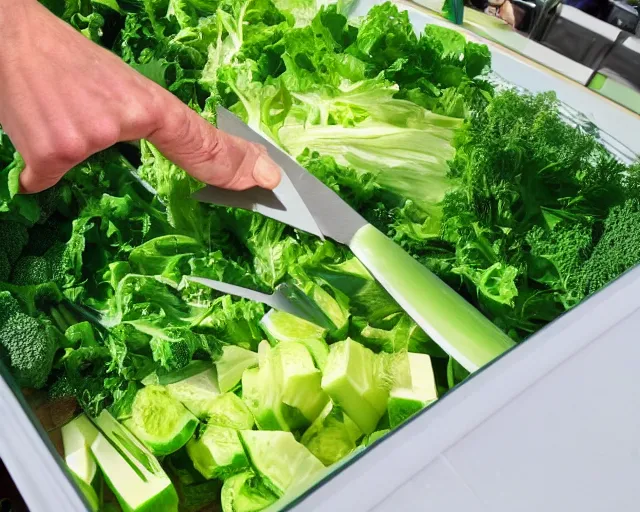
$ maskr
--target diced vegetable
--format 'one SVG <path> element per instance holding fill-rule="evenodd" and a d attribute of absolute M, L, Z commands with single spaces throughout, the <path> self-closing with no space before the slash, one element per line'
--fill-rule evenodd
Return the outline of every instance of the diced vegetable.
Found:
<path fill-rule="evenodd" d="M 225 478 L 248 467 L 248 461 L 236 430 L 231 428 L 214 425 L 206 425 L 198 438 L 191 439 L 186 446 L 187 451 L 195 467 L 206 479 L 219 478 Z"/>
<path fill-rule="evenodd" d="M 201 372 L 174 383 L 167 384 L 166 388 L 170 395 L 181 403 L 193 414 L 200 419 L 206 419 L 212 404 L 220 394 L 216 373 L 214 368 L 209 368 Z"/>
<path fill-rule="evenodd" d="M 265 431 L 240 431 L 240 436 L 248 454 L 252 465 L 255 470 L 262 478 L 266 486 L 278 496 L 282 496 L 293 485 L 302 485 L 313 482 L 324 468 L 323 464 L 304 446 L 296 441 L 293 435 L 289 432 Z"/>
<path fill-rule="evenodd" d="M 198 419 L 169 393 L 165 387 L 153 385 L 145 387 L 138 391 L 132 406 L 132 414 L 131 418 L 124 420 L 124 425 L 156 455 L 166 455 L 176 451 L 186 444 L 193 435 L 198 425 Z"/>
<path fill-rule="evenodd" d="M 310 424 L 319 414 L 328 401 L 328 397 L 321 387 L 322 374 L 315 367 L 309 352 L 303 344 L 292 342 L 282 343 L 271 349 L 266 341 L 260 344 L 260 368 L 246 370 L 243 376 L 243 399 L 253 413 L 259 428 L 265 430 L 289 430 L 303 427 Z"/>
<path fill-rule="evenodd" d="M 390 385 L 388 373 L 384 360 L 365 347 L 350 339 L 332 344 L 322 381 L 322 387 L 336 404 L 340 405 L 345 412 L 358 426 L 364 433 L 369 434 L 375 430 L 376 426 L 386 411 Z"/>
<path fill-rule="evenodd" d="M 301 443 L 326 466 L 336 463 L 350 453 L 356 448 L 356 443 L 362 435 L 360 428 L 337 406 L 330 402 L 310 427 L 306 430 L 301 439 Z"/>
<path fill-rule="evenodd" d="M 224 393 L 233 390 L 240 384 L 244 370 L 258 365 L 258 357 L 257 353 L 251 351 L 234 345 L 229 345 L 222 348 L 222 355 L 216 362 L 217 374 L 220 391 Z"/>
<path fill-rule="evenodd" d="M 107 484 L 115 495 L 123 510 L 130 512 L 178 512 L 178 496 L 170 480 L 155 457 L 126 429 L 121 425 L 105 410 L 97 418 L 96 423 L 101 432 L 91 446 L 91 451 L 105 478 Z"/>
<path fill-rule="evenodd" d="M 298 342 L 304 344 L 311 354 L 317 367 L 321 370 L 324 368 L 329 351 L 329 348 L 325 340 L 327 334 L 326 330 L 314 324 L 301 319 L 283 311 L 271 310 L 261 320 L 260 324 L 269 339 L 273 344 L 291 342 Z"/>
<path fill-rule="evenodd" d="M 230 477 L 226 479 L 222 488 L 221 496 L 222 512 L 258 512 L 264 510 L 275 502 L 278 498 L 262 483 L 261 479 L 256 476 L 254 472 L 249 470 Z"/>
<path fill-rule="evenodd" d="M 233 393 L 224 393 L 216 398 L 210 405 L 207 414 L 207 422 L 210 424 L 238 429 L 252 429 L 255 423 L 253 415 L 243 400 Z"/>
<path fill-rule="evenodd" d="M 389 423 L 392 429 L 400 424 L 429 404 L 437 399 L 437 390 L 430 357 L 425 354 L 408 353 L 406 356 L 408 369 L 407 377 L 395 382 L 389 396 L 388 407 Z"/>
<path fill-rule="evenodd" d="M 81 414 L 70 422 L 64 425 L 61 430 L 65 460 L 81 490 L 85 496 L 93 511 L 99 511 L 101 504 L 101 480 L 97 465 L 91 453 L 91 446 L 99 434 L 98 430 L 85 414 Z"/>

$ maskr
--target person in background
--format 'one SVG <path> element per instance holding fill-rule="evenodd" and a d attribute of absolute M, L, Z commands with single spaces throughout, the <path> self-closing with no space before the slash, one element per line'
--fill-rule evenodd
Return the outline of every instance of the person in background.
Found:
<path fill-rule="evenodd" d="M 224 188 L 239 190 L 258 186 L 271 189 L 276 187 L 280 179 L 280 169 L 267 156 L 265 148 L 219 131 L 166 90 L 138 73 L 109 51 L 90 41 L 70 26 L 53 15 L 36 0 L 0 0 L 0 32 L 2 39 L 0 46 L 0 124 L 24 159 L 26 166 L 20 177 L 22 191 L 28 193 L 39 192 L 56 184 L 67 171 L 93 154 L 109 147 L 118 142 L 148 139 L 168 158 L 201 181 Z"/>

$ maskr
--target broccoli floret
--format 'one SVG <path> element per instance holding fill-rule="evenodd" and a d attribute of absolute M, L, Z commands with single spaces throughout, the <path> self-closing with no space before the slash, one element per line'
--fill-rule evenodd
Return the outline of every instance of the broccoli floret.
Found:
<path fill-rule="evenodd" d="M 8 258 L 6 254 L 7 253 L 0 249 L 0 282 L 5 282 L 9 279 L 11 272 L 11 265 Z"/>
<path fill-rule="evenodd" d="M 7 320 L 0 328 L 0 344 L 6 351 L 7 361 L 12 373 L 21 387 L 40 389 L 44 386 L 51 371 L 54 357 L 57 347 L 57 341 L 54 331 L 45 321 L 41 321 L 20 312 L 12 315 Z"/>
<path fill-rule="evenodd" d="M 581 276 L 581 282 L 583 293 L 587 295 L 594 293 L 635 265 L 640 261 L 640 201 L 633 199 L 611 209 L 604 223 L 604 232 L 595 247 L 591 256 L 582 269 Z"/>
<path fill-rule="evenodd" d="M 185 367 L 199 350 L 203 348 L 203 337 L 194 333 L 188 328 L 173 327 L 165 329 L 160 333 L 152 338 L 150 342 L 154 360 L 167 370 L 175 370 Z"/>
<path fill-rule="evenodd" d="M 17 300 L 13 297 L 11 293 L 7 291 L 0 291 L 0 326 L 4 325 L 7 320 L 12 316 L 16 314 L 21 312 L 20 306 Z"/>
<path fill-rule="evenodd" d="M 51 275 L 51 279 L 60 286 L 64 286 L 67 279 L 67 275 L 70 264 L 68 260 L 68 256 L 65 244 L 61 243 L 56 243 L 46 252 L 44 257 L 49 263 Z"/>
<path fill-rule="evenodd" d="M 36 256 L 24 256 L 18 260 L 13 269 L 12 276 L 12 283 L 19 286 L 29 286 L 43 284 L 51 280 L 51 269 L 48 261 L 44 257 Z"/>
<path fill-rule="evenodd" d="M 47 395 L 50 401 L 56 401 L 76 396 L 76 387 L 73 381 L 66 375 L 62 375 L 49 387 Z"/>
<path fill-rule="evenodd" d="M 10 263 L 14 263 L 17 261 L 28 242 L 29 236 L 26 226 L 19 223 L 8 221 L 0 221 L 0 239 L 2 242 L 2 247 L 8 258 Z"/>
<path fill-rule="evenodd" d="M 24 253 L 35 256 L 42 256 L 56 244 L 64 241 L 63 227 L 60 222 L 56 222 L 57 219 L 53 219 L 43 224 L 36 224 L 29 232 L 29 241 Z"/>

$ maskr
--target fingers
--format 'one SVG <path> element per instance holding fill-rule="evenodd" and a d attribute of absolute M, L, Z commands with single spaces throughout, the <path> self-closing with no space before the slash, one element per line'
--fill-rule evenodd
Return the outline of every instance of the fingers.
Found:
<path fill-rule="evenodd" d="M 165 110 L 158 128 L 148 135 L 147 139 L 153 144 L 169 159 L 199 180 L 212 185 L 233 190 L 242 190 L 256 186 L 272 189 L 280 183 L 280 169 L 268 156 L 264 147 L 230 135 L 218 130 L 168 92 L 161 101 L 166 101 Z"/>
<path fill-rule="evenodd" d="M 57 184 L 65 173 L 64 170 L 57 173 L 44 172 L 39 172 L 30 166 L 26 166 L 20 175 L 20 193 L 25 194 L 32 194 L 41 192 Z"/>

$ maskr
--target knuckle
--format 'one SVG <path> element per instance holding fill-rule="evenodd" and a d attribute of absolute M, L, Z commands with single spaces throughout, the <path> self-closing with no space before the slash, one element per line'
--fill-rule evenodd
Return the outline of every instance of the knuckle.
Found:
<path fill-rule="evenodd" d="M 49 158 L 55 162 L 61 162 L 65 163 L 69 162 L 74 163 L 84 160 L 88 155 L 90 150 L 88 142 L 85 137 L 78 134 L 64 134 L 66 135 L 59 136 L 54 147 L 49 149 L 44 156 L 45 158 Z"/>
<path fill-rule="evenodd" d="M 120 127 L 118 122 L 112 121 L 103 121 L 98 128 L 91 135 L 91 141 L 90 145 L 92 150 L 101 150 L 109 147 L 118 142 L 120 134 Z"/>

